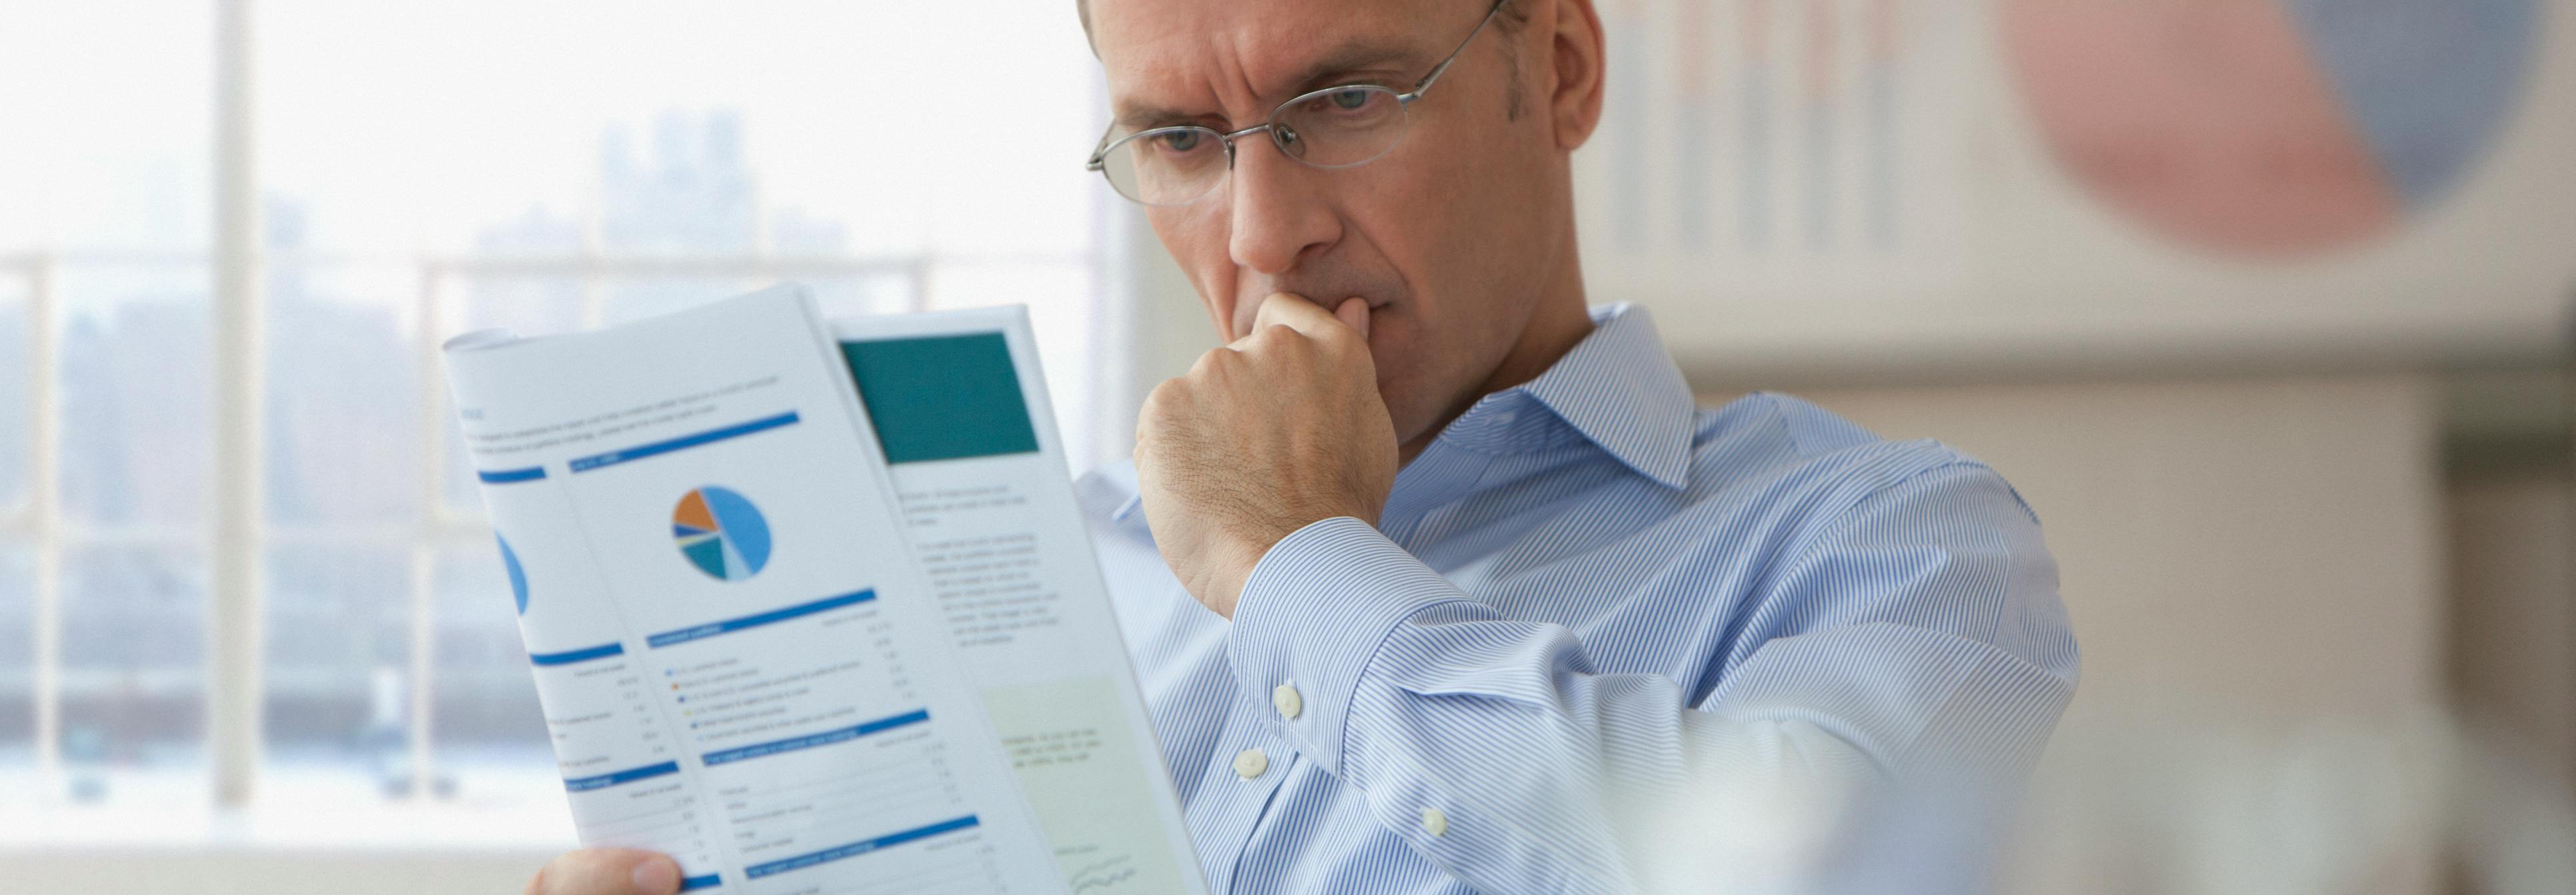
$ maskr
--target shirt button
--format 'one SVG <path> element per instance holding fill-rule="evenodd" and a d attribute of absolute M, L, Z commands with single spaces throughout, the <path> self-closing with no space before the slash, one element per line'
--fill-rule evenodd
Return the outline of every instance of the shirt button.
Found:
<path fill-rule="evenodd" d="M 1439 837 L 1445 835 L 1447 824 L 1445 814 L 1436 808 L 1427 808 L 1422 811 L 1422 825 L 1425 832 L 1434 837 Z"/>
<path fill-rule="evenodd" d="M 1240 751 L 1233 760 L 1233 768 L 1241 779 L 1249 780 L 1259 777 L 1266 771 L 1268 763 L 1265 753 L 1259 747 Z"/>
<path fill-rule="evenodd" d="M 1302 699 L 1298 690 L 1291 683 L 1282 683 L 1273 690 L 1273 703 L 1283 718 L 1294 720 L 1302 713 Z"/>

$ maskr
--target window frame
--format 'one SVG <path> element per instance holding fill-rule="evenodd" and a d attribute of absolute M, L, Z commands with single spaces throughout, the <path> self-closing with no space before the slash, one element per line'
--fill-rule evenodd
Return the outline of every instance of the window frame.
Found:
<path fill-rule="evenodd" d="M 440 352 L 458 285 L 486 278 L 561 278 L 579 283 L 581 326 L 599 326 L 612 285 L 671 276 L 747 280 L 871 278 L 902 285 L 912 311 L 929 310 L 941 271 L 994 265 L 1070 265 L 1087 268 L 1093 357 L 1086 366 L 1085 404 L 1102 407 L 1135 390 L 1136 372 L 1119 351 L 1131 340 L 1128 292 L 1137 248 L 1116 237 L 1142 219 L 1096 193 L 1088 218 L 1110 235 L 1079 251 L 961 255 L 928 250 L 893 256 L 774 253 L 763 239 L 748 252 L 689 256 L 604 252 L 598 208 L 585 209 L 579 250 L 545 255 L 491 252 L 377 254 L 268 251 L 262 243 L 264 214 L 256 133 L 253 0 L 214 0 L 213 244 L 204 251 L 100 251 L 45 249 L 0 254 L 0 278 L 23 282 L 28 346 L 28 482 L 24 501 L 0 510 L 0 537 L 25 544 L 32 556 L 30 669 L 34 779 L 45 793 L 62 794 L 69 779 L 63 756 L 64 557 L 98 544 L 181 543 L 200 549 L 206 563 L 205 745 L 211 808 L 219 813 L 253 810 L 265 765 L 266 569 L 274 546 L 353 545 L 408 551 L 405 715 L 409 779 L 394 803 L 436 802 L 441 766 L 435 744 L 439 565 L 442 552 L 489 545 L 492 531 L 480 513 L 453 506 L 447 490 L 451 420 Z M 64 273 L 172 265 L 202 268 L 208 277 L 212 455 L 206 522 L 201 526 L 155 526 L 147 532 L 67 521 L 62 492 Z M 408 268 L 416 274 L 410 343 L 417 371 L 415 505 L 408 519 L 351 527 L 306 523 L 273 524 L 267 517 L 266 288 L 272 273 L 355 266 Z M 1123 452 L 1127 440 L 1115 425 L 1087 434 L 1088 447 L 1104 456 Z M 762 196 L 754 194 L 752 214 L 763 221 Z"/>

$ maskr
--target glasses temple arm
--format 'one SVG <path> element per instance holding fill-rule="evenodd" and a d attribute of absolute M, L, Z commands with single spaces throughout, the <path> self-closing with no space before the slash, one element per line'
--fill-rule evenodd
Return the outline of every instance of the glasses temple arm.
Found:
<path fill-rule="evenodd" d="M 1105 128 L 1103 134 L 1096 144 L 1093 151 L 1086 160 L 1086 170 L 1100 170 L 1103 166 L 1106 154 L 1113 142 L 1112 137 L 1116 134 L 1117 126 L 1115 121 Z"/>
<path fill-rule="evenodd" d="M 1498 0 L 1487 14 L 1457 47 L 1422 79 L 1410 93 L 1402 95 L 1398 98 L 1408 102 L 1426 93 L 1463 53 L 1473 41 L 1495 18 L 1510 0 Z"/>

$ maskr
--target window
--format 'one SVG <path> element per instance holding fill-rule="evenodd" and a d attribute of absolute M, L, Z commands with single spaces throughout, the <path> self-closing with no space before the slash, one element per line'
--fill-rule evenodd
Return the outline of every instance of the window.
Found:
<path fill-rule="evenodd" d="M 0 465 L 0 826 L 146 813 L 185 833 L 214 812 L 293 806 L 295 836 L 333 836 L 319 817 L 402 805 L 510 817 L 483 830 L 566 832 L 559 786 L 479 498 L 445 410 L 436 346 L 449 335 L 490 326 L 542 333 L 635 319 L 788 279 L 812 285 L 829 314 L 1028 303 L 1073 461 L 1087 467 L 1122 434 L 1092 422 L 1119 373 L 1106 366 L 1111 215 L 1127 214 L 1076 165 L 1102 117 L 1097 77 L 1072 10 L 963 4 L 442 2 L 405 5 L 263 0 L 232 30 L 226 1 L 48 4 L 0 31 L 0 115 L 28 138 L 0 142 Z M 254 186 L 253 258 L 223 258 L 218 194 Z M 238 299 L 217 286 L 232 271 L 256 283 L 257 339 L 227 339 L 219 322 Z M 254 134 L 249 164 L 225 171 L 214 144 L 227 123 Z M 231 52 L 249 54 L 247 103 L 223 102 L 219 69 Z M 230 403 L 217 370 L 255 359 L 256 401 Z M 255 563 L 256 601 L 229 600 L 215 567 Z M 257 633 L 249 672 L 225 665 L 222 630 Z M 256 538 L 217 537 L 219 519 L 256 518 Z M 227 468 L 221 440 L 258 449 Z M 236 499 L 217 486 L 253 477 L 260 488 Z"/>

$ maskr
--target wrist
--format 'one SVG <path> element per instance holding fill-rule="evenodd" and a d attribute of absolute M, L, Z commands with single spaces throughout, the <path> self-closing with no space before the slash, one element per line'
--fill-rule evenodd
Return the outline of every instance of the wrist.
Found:
<path fill-rule="evenodd" d="M 1347 517 L 1358 518 L 1352 513 L 1333 513 L 1317 516 L 1312 520 L 1253 526 L 1221 540 L 1207 569 L 1206 590 L 1200 592 L 1201 602 L 1229 619 L 1233 617 L 1246 584 L 1259 563 L 1277 544 L 1299 531 L 1325 519 Z"/>
<path fill-rule="evenodd" d="M 1267 551 L 1246 584 L 1228 636 L 1228 656 L 1239 685 L 1248 693 L 1265 694 L 1286 683 L 1299 692 L 1303 710 L 1294 717 L 1270 716 L 1318 766 L 1360 787 L 1359 769 L 1343 761 L 1351 707 L 1363 680 L 1379 667 L 1385 644 L 1409 621 L 1435 606 L 1464 602 L 1463 594 L 1376 529 L 1352 516 L 1322 519 L 1284 538 Z"/>
<path fill-rule="evenodd" d="M 1222 615 L 1230 619 L 1234 616 L 1244 587 L 1260 561 L 1277 543 L 1296 529 L 1279 530 L 1276 526 L 1265 526 L 1229 539 L 1216 568 L 1215 590 L 1207 602 Z"/>

